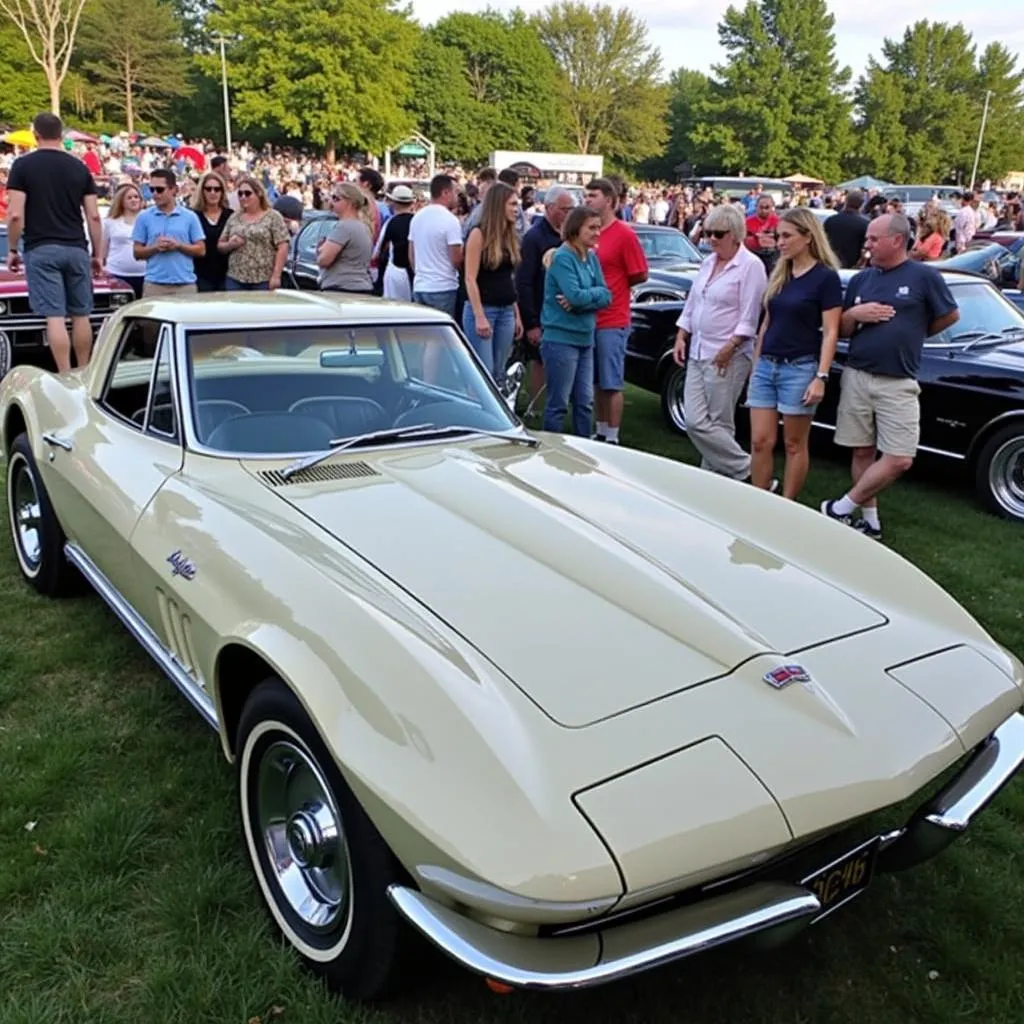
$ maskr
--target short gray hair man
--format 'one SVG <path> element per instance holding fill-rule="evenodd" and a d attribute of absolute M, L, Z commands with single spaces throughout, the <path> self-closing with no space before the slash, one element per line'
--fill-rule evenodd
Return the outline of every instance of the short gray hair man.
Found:
<path fill-rule="evenodd" d="M 552 208 L 557 206 L 560 199 L 567 196 L 570 200 L 572 207 L 576 205 L 575 198 L 569 190 L 559 185 L 555 185 L 546 190 L 544 200 L 544 204 L 546 208 Z"/>
<path fill-rule="evenodd" d="M 902 236 L 903 242 L 905 247 L 909 245 L 912 235 L 912 229 L 908 218 L 904 215 L 900 213 L 889 213 L 888 234 L 891 236 Z"/>

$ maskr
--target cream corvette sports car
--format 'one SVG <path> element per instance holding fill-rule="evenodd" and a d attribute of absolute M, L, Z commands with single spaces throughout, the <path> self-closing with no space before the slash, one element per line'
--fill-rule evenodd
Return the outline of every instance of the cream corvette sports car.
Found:
<path fill-rule="evenodd" d="M 237 769 L 245 846 L 273 921 L 306 963 L 350 997 L 372 998 L 403 977 L 400 958 L 417 932 L 496 988 L 569 989 L 607 982 L 744 937 L 776 941 L 817 922 L 863 892 L 874 876 L 933 857 L 964 831 L 1024 762 L 1024 668 L 939 587 L 893 552 L 799 505 L 666 459 L 583 439 L 526 432 L 447 315 L 422 307 L 298 292 L 142 300 L 117 311 L 105 326 L 88 369 L 62 376 L 18 367 L 0 384 L 0 416 L 11 539 L 24 580 L 50 596 L 88 582 L 214 730 Z"/>

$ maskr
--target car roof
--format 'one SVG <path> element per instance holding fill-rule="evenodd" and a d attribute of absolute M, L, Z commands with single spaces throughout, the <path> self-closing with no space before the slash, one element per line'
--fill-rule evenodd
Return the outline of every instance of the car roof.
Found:
<path fill-rule="evenodd" d="M 197 295 L 143 298 L 125 307 L 124 316 L 153 319 L 194 327 L 226 328 L 274 326 L 276 321 L 283 324 L 306 323 L 312 325 L 342 322 L 381 323 L 412 320 L 426 323 L 449 324 L 453 322 L 446 313 L 423 305 L 390 301 L 372 297 L 344 296 L 312 291 L 280 290 L 271 292 L 206 293 Z"/>

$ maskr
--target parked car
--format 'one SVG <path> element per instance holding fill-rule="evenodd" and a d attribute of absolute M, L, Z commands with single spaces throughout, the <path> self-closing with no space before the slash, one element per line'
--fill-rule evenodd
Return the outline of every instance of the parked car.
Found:
<path fill-rule="evenodd" d="M 761 931 L 778 938 L 827 917 L 882 873 L 916 865 L 952 843 L 1024 764 L 1024 666 L 934 583 L 898 555 L 805 507 L 674 461 L 577 437 L 527 433 L 448 316 L 420 306 L 284 292 L 140 300 L 108 320 L 88 369 L 60 376 L 20 366 L 0 385 L 0 437 L 14 557 L 27 584 L 53 596 L 86 579 L 217 734 L 238 775 L 243 843 L 274 922 L 305 963 L 348 996 L 369 998 L 408 978 L 399 961 L 407 924 L 494 985 L 570 990 L 623 977 Z M 892 809 L 908 799 L 919 809 L 908 818 Z"/>
<path fill-rule="evenodd" d="M 327 236 L 338 217 L 332 212 L 327 211 L 305 210 L 302 223 L 296 235 L 292 238 L 289 256 L 282 275 L 282 280 L 285 287 L 303 290 L 318 290 L 320 269 L 317 263 L 317 254 L 320 243 Z"/>
<path fill-rule="evenodd" d="M 0 225 L 0 379 L 12 366 L 28 361 L 51 361 L 45 335 L 45 319 L 33 314 L 30 307 L 27 283 L 24 273 L 11 273 L 6 266 L 8 251 L 8 236 L 6 226 Z M 94 308 L 90 318 L 94 331 L 98 331 L 111 312 L 132 301 L 134 294 L 130 285 L 106 274 L 93 278 Z"/>
<path fill-rule="evenodd" d="M 1005 246 L 994 242 L 984 242 L 970 247 L 963 252 L 931 263 L 936 269 L 968 272 L 985 277 L 998 287 L 1015 290 L 1020 280 L 1020 253 L 1011 250 Z"/>
<path fill-rule="evenodd" d="M 674 266 L 681 264 L 698 265 L 705 258 L 681 231 L 671 227 L 637 224 L 630 224 L 643 248 L 649 267 Z"/>
<path fill-rule="evenodd" d="M 943 272 L 961 312 L 961 321 L 926 342 L 921 368 L 921 451 L 964 465 L 973 476 L 979 499 L 994 513 L 1024 522 L 1024 312 L 985 280 L 965 273 Z M 669 426 L 678 432 L 685 433 L 684 369 L 676 366 L 672 357 L 677 321 L 696 272 L 652 271 L 649 280 L 633 290 L 632 330 L 626 353 L 626 377 L 631 383 L 661 395 L 662 411 Z M 813 426 L 825 431 L 834 431 L 842 367 L 848 351 L 848 341 L 841 339 L 824 402 L 818 407 Z M 845 286 L 855 272 L 840 271 Z"/>

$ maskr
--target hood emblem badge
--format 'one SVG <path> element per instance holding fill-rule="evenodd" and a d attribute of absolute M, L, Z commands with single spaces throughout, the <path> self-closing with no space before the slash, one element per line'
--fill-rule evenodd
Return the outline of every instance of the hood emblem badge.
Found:
<path fill-rule="evenodd" d="M 794 683 L 812 683 L 812 678 L 803 666 L 796 664 L 789 664 L 780 666 L 765 673 L 762 679 L 774 688 L 781 690 Z"/>

